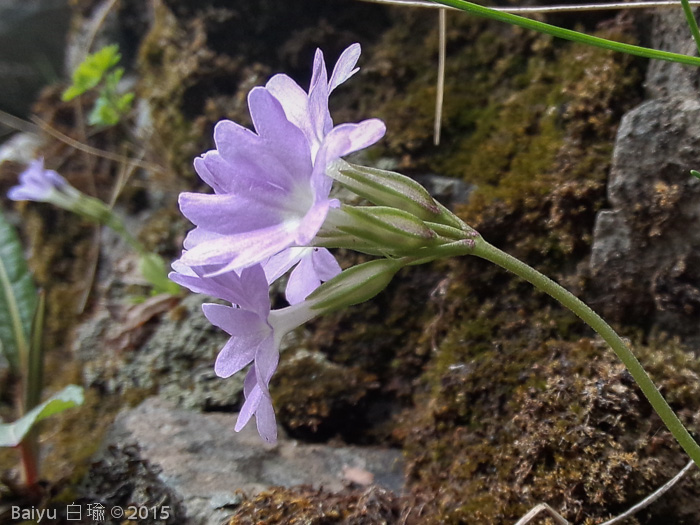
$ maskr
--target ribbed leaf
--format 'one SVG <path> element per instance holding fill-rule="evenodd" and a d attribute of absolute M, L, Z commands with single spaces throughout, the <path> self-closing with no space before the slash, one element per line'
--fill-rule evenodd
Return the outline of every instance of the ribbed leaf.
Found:
<path fill-rule="evenodd" d="M 19 370 L 21 355 L 27 356 L 30 330 L 37 302 L 37 295 L 35 287 L 27 266 L 19 239 L 13 227 L 0 212 L 0 338 L 3 353 L 15 372 Z"/>
<path fill-rule="evenodd" d="M 20 443 L 36 423 L 50 416 L 70 408 L 77 406 L 82 405 L 84 398 L 83 388 L 76 385 L 69 385 L 50 398 L 30 411 L 20 419 L 11 423 L 0 423 L 0 447 L 15 447 Z"/>

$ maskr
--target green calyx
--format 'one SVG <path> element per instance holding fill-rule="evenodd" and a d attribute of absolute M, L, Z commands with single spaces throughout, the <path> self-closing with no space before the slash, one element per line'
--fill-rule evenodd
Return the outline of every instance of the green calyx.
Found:
<path fill-rule="evenodd" d="M 330 210 L 324 226 L 317 236 L 318 244 L 330 247 L 346 247 L 372 254 L 406 255 L 413 252 L 417 249 L 434 244 L 439 236 L 418 217 L 400 209 L 383 206 L 351 206 L 343 205 L 339 208 Z"/>
<path fill-rule="evenodd" d="M 405 265 L 401 262 L 393 259 L 378 259 L 369 262 L 354 266 L 342 272 L 332 279 L 323 284 L 307 297 L 306 301 L 312 310 L 321 310 L 324 314 L 369 300 L 385 288 L 399 269 Z"/>

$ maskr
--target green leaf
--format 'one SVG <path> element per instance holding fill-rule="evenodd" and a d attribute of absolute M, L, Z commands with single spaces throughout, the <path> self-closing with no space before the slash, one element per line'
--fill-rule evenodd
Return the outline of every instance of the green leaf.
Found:
<path fill-rule="evenodd" d="M 108 126 L 112 126 L 118 123 L 120 119 L 120 115 L 114 106 L 107 97 L 101 95 L 96 101 L 94 106 L 88 117 L 88 123 L 94 126 L 99 125 Z"/>
<path fill-rule="evenodd" d="M 43 384 L 43 374 L 44 360 L 43 343 L 46 295 L 44 290 L 40 290 L 37 295 L 38 303 L 32 325 L 32 330 L 29 345 L 29 352 L 27 362 L 27 369 L 24 371 L 26 387 L 24 392 L 25 398 L 25 410 L 32 409 L 40 403 Z"/>
<path fill-rule="evenodd" d="M 20 419 L 12 423 L 0 423 L 0 446 L 7 447 L 13 447 L 18 445 L 24 438 L 35 424 L 42 420 L 55 414 L 76 406 L 82 405 L 84 398 L 83 388 L 76 385 L 68 385 L 64 389 L 30 411 Z"/>
<path fill-rule="evenodd" d="M 119 67 L 114 70 L 106 75 L 104 84 L 106 89 L 111 92 L 115 91 L 117 87 L 119 82 L 123 76 L 124 72 L 123 68 Z"/>
<path fill-rule="evenodd" d="M 695 170 L 690 170 L 691 175 L 695 176 L 696 178 L 700 178 L 700 172 L 699 172 Z"/>
<path fill-rule="evenodd" d="M 131 105 L 134 98 L 134 93 L 127 93 L 119 97 L 112 95 L 105 89 L 100 94 L 88 118 L 88 124 L 93 125 L 113 126 L 117 124 L 126 113 L 131 109 Z"/>
<path fill-rule="evenodd" d="M 29 336 L 37 302 L 37 293 L 30 273 L 23 255 L 23 250 L 17 234 L 11 224 L 7 222 L 0 212 L 0 339 L 5 356 L 15 372 L 19 372 L 20 363 L 26 360 L 29 349 Z"/>
<path fill-rule="evenodd" d="M 134 98 L 134 93 L 126 93 L 117 99 L 115 105 L 118 112 L 122 115 L 128 113 L 131 108 Z"/>
<path fill-rule="evenodd" d="M 68 101 L 82 94 L 98 85 L 108 70 L 116 65 L 119 61 L 121 57 L 118 51 L 118 45 L 113 45 L 107 46 L 96 52 L 87 56 L 78 66 L 74 72 L 72 78 L 72 85 L 63 93 L 62 98 L 64 101 Z"/>

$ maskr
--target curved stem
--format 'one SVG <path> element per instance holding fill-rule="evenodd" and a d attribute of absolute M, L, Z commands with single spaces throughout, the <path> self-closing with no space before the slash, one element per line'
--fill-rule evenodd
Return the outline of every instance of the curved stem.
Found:
<path fill-rule="evenodd" d="M 670 432 L 696 465 L 700 466 L 700 447 L 692 437 L 665 400 L 635 356 L 618 335 L 603 319 L 584 303 L 557 283 L 526 264 L 491 245 L 478 237 L 470 253 L 494 263 L 526 280 L 555 299 L 583 320 L 605 340 L 624 364 Z"/>

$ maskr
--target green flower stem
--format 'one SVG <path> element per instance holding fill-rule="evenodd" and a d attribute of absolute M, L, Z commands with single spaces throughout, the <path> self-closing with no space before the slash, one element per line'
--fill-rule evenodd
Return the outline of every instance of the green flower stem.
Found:
<path fill-rule="evenodd" d="M 700 30 L 690 5 L 689 0 L 681 0 L 682 7 L 685 15 L 692 35 L 698 49 L 700 52 Z"/>
<path fill-rule="evenodd" d="M 462 0 L 432 0 L 436 3 L 452 7 L 479 16 L 507 23 L 554 36 L 560 38 L 602 48 L 647 58 L 663 60 L 696 66 L 700 66 L 700 58 L 617 42 L 540 22 L 509 13 L 495 10 Z"/>
<path fill-rule="evenodd" d="M 529 282 L 555 299 L 578 316 L 605 340 L 624 364 L 666 426 L 681 446 L 695 463 L 700 467 L 700 447 L 692 437 L 665 400 L 637 359 L 617 334 L 603 319 L 584 303 L 558 284 L 526 264 L 489 244 L 481 238 L 477 238 L 468 253 L 478 256 L 514 273 Z"/>
<path fill-rule="evenodd" d="M 105 203 L 98 199 L 82 194 L 80 194 L 80 198 L 69 206 L 63 206 L 68 210 L 78 214 L 88 219 L 109 227 L 122 237 L 139 255 L 143 256 L 149 253 L 130 233 L 122 221 Z"/>

